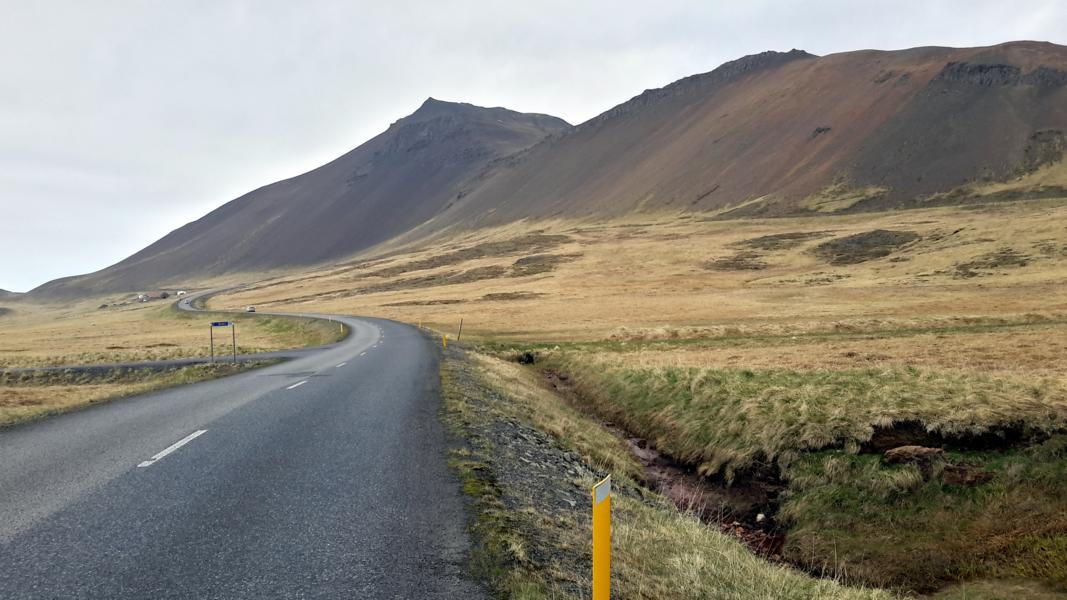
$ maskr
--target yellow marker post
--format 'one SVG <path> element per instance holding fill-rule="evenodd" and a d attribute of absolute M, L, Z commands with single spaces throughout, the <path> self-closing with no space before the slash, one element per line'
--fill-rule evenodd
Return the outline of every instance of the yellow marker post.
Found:
<path fill-rule="evenodd" d="M 447 335 L 443 335 L 442 338 L 442 343 L 443 349 L 447 349 Z"/>
<path fill-rule="evenodd" d="M 593 531 L 592 535 L 593 575 L 592 600 L 610 600 L 611 556 L 611 479 L 610 474 L 592 488 L 593 507 L 592 511 Z"/>

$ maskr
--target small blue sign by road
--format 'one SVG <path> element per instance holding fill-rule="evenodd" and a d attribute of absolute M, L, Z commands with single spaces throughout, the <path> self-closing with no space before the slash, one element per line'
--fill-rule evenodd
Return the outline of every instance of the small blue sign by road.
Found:
<path fill-rule="evenodd" d="M 222 321 L 220 322 L 212 322 L 211 325 L 213 327 L 228 327 L 233 325 L 233 322 Z"/>

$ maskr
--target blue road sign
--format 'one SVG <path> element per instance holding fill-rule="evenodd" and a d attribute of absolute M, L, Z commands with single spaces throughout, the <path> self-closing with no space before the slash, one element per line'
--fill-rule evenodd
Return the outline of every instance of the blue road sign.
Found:
<path fill-rule="evenodd" d="M 233 322 L 222 321 L 220 322 L 212 322 L 211 325 L 213 327 L 228 327 L 233 325 Z"/>

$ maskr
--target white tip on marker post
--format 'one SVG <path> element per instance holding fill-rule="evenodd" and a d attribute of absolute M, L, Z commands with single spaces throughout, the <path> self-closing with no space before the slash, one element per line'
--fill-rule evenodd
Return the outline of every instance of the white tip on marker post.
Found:
<path fill-rule="evenodd" d="M 593 516 L 592 549 L 593 559 L 593 600 L 609 600 L 610 596 L 611 560 L 611 479 L 610 474 L 592 488 Z"/>

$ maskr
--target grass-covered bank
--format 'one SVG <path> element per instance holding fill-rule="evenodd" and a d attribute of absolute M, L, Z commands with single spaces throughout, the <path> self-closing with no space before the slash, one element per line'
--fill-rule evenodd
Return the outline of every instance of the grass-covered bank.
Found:
<path fill-rule="evenodd" d="M 320 345 L 337 341 L 347 335 L 347 329 L 337 322 L 299 317 L 282 317 L 258 313 L 194 313 L 179 311 L 172 304 L 142 303 L 103 306 L 87 301 L 75 306 L 46 305 L 23 303 L 17 312 L 4 318 L 0 324 L 0 369 L 10 369 L 148 361 L 208 356 L 209 350 L 209 326 L 212 321 L 236 321 L 238 353 L 257 353 Z M 217 330 L 215 334 L 216 352 L 231 352 L 231 336 L 229 330 Z"/>
<path fill-rule="evenodd" d="M 711 476 L 729 481 L 771 471 L 785 484 L 773 507 L 766 508 L 787 531 L 785 558 L 805 568 L 863 583 L 922 591 L 973 578 L 1020 578 L 1067 590 L 1067 410 L 1067 394 L 1058 380 L 1030 380 L 960 372 L 889 368 L 845 370 L 727 369 L 680 367 L 638 368 L 599 353 L 543 352 L 539 368 L 562 374 L 581 407 L 650 441 L 658 450 Z M 886 465 L 882 451 L 912 443 L 944 450 L 925 459 Z"/>
<path fill-rule="evenodd" d="M 534 371 L 509 362 L 477 354 L 469 354 L 452 347 L 441 366 L 445 420 L 460 441 L 451 461 L 475 510 L 471 529 L 475 537 L 474 569 L 489 581 L 500 598 L 583 598 L 589 595 L 589 488 L 598 477 L 609 471 L 615 476 L 613 558 L 613 596 L 623 598 L 761 598 L 893 598 L 891 594 L 877 590 L 849 587 L 759 559 L 736 541 L 676 510 L 665 498 L 638 485 L 642 469 L 615 435 L 552 392 Z"/>
<path fill-rule="evenodd" d="M 270 364 L 270 362 L 252 362 L 237 364 L 195 365 L 159 371 L 153 370 L 113 370 L 101 373 L 88 373 L 73 371 L 45 372 L 31 372 L 15 374 L 0 374 L 0 428 L 28 420 L 134 395 L 226 376 Z"/>
<path fill-rule="evenodd" d="M 187 321 L 208 322 L 218 320 L 234 322 L 240 331 L 254 333 L 256 340 L 247 345 L 238 337 L 238 352 L 252 353 L 270 351 L 274 345 L 285 344 L 288 348 L 313 347 L 333 343 L 344 339 L 349 333 L 348 327 L 339 322 L 326 319 L 253 313 L 214 312 L 210 311 L 196 312 L 180 311 L 174 305 L 169 312 L 159 312 L 159 318 L 175 318 Z M 260 340 L 267 341 L 266 346 Z"/>

